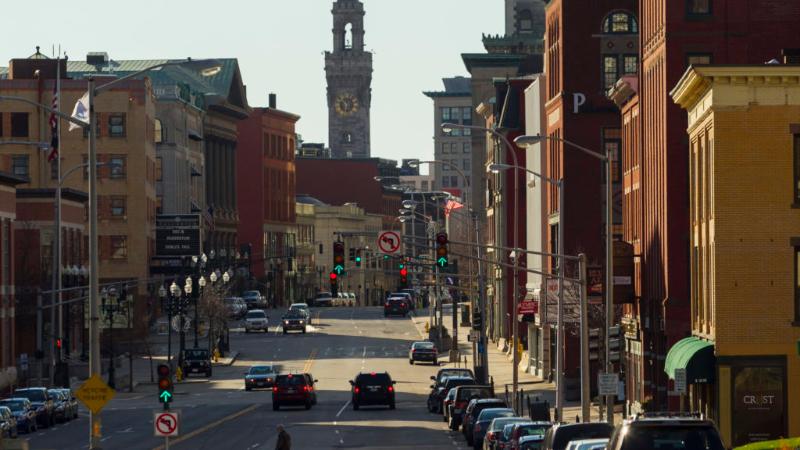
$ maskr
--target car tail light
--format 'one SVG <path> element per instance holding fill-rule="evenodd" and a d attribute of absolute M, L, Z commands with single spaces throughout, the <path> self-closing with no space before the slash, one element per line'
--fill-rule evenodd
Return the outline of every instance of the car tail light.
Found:
<path fill-rule="evenodd" d="M 473 428 L 474 432 L 480 432 L 480 425 L 476 423 Z"/>
<path fill-rule="evenodd" d="M 355 387 L 354 390 L 355 394 L 359 394 L 360 390 L 359 387 Z"/>
<path fill-rule="evenodd" d="M 303 385 L 303 391 L 305 392 L 309 392 L 309 386 L 305 385 L 304 387 Z"/>
<path fill-rule="evenodd" d="M 438 353 L 438 350 L 435 348 L 434 348 L 431 350 L 435 353 Z"/>
<path fill-rule="evenodd" d="M 385 305 L 386 308 L 390 307 L 390 304 L 387 302 Z"/>
<path fill-rule="evenodd" d="M 392 392 L 394 391 L 393 386 L 388 386 L 387 390 L 389 391 L 387 392 Z"/>
<path fill-rule="evenodd" d="M 276 386 L 274 386 L 272 390 L 273 390 L 273 392 L 277 393 L 278 391 L 278 387 Z"/>

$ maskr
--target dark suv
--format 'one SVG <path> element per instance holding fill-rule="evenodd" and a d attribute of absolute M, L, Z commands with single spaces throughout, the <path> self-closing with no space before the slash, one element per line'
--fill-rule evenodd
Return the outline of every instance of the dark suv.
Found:
<path fill-rule="evenodd" d="M 614 432 L 607 447 L 610 450 L 632 450 L 645 449 L 660 450 L 664 449 L 691 450 L 723 450 L 724 446 L 713 423 L 698 416 L 675 413 L 646 413 L 624 421 Z"/>
<path fill-rule="evenodd" d="M 35 411 L 37 424 L 42 427 L 46 428 L 55 424 L 55 407 L 53 399 L 48 393 L 46 388 L 42 387 L 36 387 L 32 388 L 16 389 L 12 397 L 23 397 L 30 400 L 32 409 Z"/>
<path fill-rule="evenodd" d="M 310 374 L 304 373 L 302 374 L 292 374 L 278 375 L 272 389 L 272 404 L 273 410 L 279 410 L 281 406 L 289 405 L 300 406 L 304 406 L 307 410 L 317 403 L 316 393 L 314 384 L 317 382 Z"/>
<path fill-rule="evenodd" d="M 354 380 L 349 381 L 352 387 L 352 406 L 354 410 L 358 410 L 360 406 L 375 405 L 386 405 L 391 409 L 395 409 L 395 392 L 394 387 L 395 383 L 387 372 L 382 373 L 372 372 L 370 373 L 359 373 Z"/>
<path fill-rule="evenodd" d="M 408 303 L 404 299 L 398 298 L 388 298 L 384 306 L 384 316 L 387 317 L 391 315 L 400 315 L 404 317 L 408 314 L 409 310 Z"/>
<path fill-rule="evenodd" d="M 470 400 L 474 399 L 491 398 L 494 396 L 494 390 L 492 385 L 463 385 L 456 388 L 453 404 L 448 406 L 449 411 L 445 411 L 445 415 L 451 430 L 457 430 L 461 424 L 467 406 Z"/>
<path fill-rule="evenodd" d="M 210 352 L 206 349 L 195 348 L 184 350 L 181 366 L 185 379 L 187 378 L 192 374 L 203 374 L 207 377 L 212 377 L 212 365 L 210 357 Z"/>
<path fill-rule="evenodd" d="M 428 398 L 429 406 L 429 410 L 436 413 L 444 413 L 443 406 L 443 402 L 450 390 L 459 386 L 470 385 L 475 385 L 476 381 L 470 377 L 453 376 L 447 378 L 439 388 Z M 431 389 L 435 387 L 435 385 L 431 385 Z"/>
<path fill-rule="evenodd" d="M 496 398 L 484 398 L 482 399 L 474 399 L 470 400 L 462 417 L 462 432 L 469 445 L 473 445 L 473 432 L 475 420 L 484 409 L 495 408 L 503 408 L 507 407 L 506 401 Z"/>

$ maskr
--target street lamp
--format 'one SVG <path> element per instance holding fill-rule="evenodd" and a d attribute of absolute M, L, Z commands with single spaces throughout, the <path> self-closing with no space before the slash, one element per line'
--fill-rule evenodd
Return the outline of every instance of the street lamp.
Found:
<path fill-rule="evenodd" d="M 513 226 L 514 267 L 512 271 L 512 313 L 511 311 L 512 325 L 516 322 L 516 313 L 518 306 L 518 294 L 519 288 L 518 284 L 519 246 L 519 212 L 520 208 L 515 205 L 509 205 L 504 194 L 503 199 L 504 203 L 513 208 L 514 217 Z M 501 140 L 505 147 L 506 153 L 512 156 L 514 167 L 520 167 L 517 155 L 513 146 L 504 135 L 493 129 L 484 127 L 451 123 L 444 123 L 440 126 L 446 134 L 453 129 L 468 129 L 480 131 L 488 133 Z M 512 378 L 513 394 L 513 409 L 518 412 L 519 411 L 518 396 L 518 376 L 519 354 L 517 346 L 518 344 L 515 340 L 512 344 L 513 358 Z M 519 203 L 519 170 L 514 170 L 514 180 L 513 189 L 515 202 Z"/>
<path fill-rule="evenodd" d="M 586 154 L 602 161 L 605 165 L 606 179 L 605 191 L 606 201 L 605 216 L 606 226 L 605 235 L 606 254 L 605 287 L 606 298 L 605 311 L 605 349 L 604 353 L 606 373 L 612 373 L 613 365 L 610 359 L 610 350 L 609 346 L 610 330 L 613 324 L 613 300 L 614 296 L 613 271 L 613 217 L 612 158 L 609 150 L 604 154 L 596 152 L 588 148 L 565 139 L 551 136 L 532 135 L 528 136 L 520 136 L 515 139 L 515 143 L 521 147 L 529 148 L 541 143 L 545 140 L 553 140 L 566 144 L 563 148 L 571 147 Z M 606 418 L 608 422 L 613 424 L 614 419 L 613 412 L 613 396 L 606 396 Z"/>

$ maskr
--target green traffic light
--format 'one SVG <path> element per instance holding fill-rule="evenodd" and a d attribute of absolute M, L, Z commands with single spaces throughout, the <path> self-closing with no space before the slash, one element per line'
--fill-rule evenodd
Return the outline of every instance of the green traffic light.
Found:
<path fill-rule="evenodd" d="M 357 256 L 355 260 L 356 262 L 360 263 L 362 260 L 363 259 L 359 256 Z"/>
<path fill-rule="evenodd" d="M 166 403 L 170 402 L 173 396 L 173 394 L 167 390 L 165 390 L 160 393 L 159 398 L 162 403 Z"/>
<path fill-rule="evenodd" d="M 406 266 L 402 263 L 400 263 L 399 266 L 400 269 L 402 269 Z"/>

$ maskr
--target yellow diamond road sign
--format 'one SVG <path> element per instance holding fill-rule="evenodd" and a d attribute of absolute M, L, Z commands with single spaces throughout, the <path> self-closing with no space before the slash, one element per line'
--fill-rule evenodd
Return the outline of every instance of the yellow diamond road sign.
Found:
<path fill-rule="evenodd" d="M 76 397 L 91 411 L 96 415 L 115 395 L 115 391 L 111 388 L 101 379 L 99 375 L 93 374 L 76 392 Z"/>

